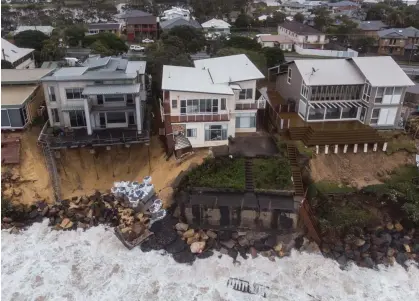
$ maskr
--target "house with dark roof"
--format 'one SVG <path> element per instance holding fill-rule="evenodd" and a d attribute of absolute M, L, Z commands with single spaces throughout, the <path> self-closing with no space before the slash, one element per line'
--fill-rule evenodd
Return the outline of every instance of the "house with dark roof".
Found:
<path fill-rule="evenodd" d="M 378 46 L 378 54 L 383 55 L 391 55 L 400 56 L 409 55 L 411 51 L 417 50 L 419 43 L 419 30 L 413 27 L 406 28 L 391 28 L 383 30 L 377 32 L 379 39 Z"/>
<path fill-rule="evenodd" d="M 357 9 L 361 7 L 360 4 L 356 3 L 357 2 L 348 1 L 344 0 L 346 1 L 341 1 L 333 3 L 328 3 L 328 6 L 330 10 L 332 10 L 333 13 Z"/>
<path fill-rule="evenodd" d="M 187 20 L 182 17 L 178 17 L 180 18 L 171 19 L 163 21 L 160 23 L 160 27 L 163 31 L 167 31 L 177 26 L 188 26 L 197 29 L 202 29 L 202 27 L 199 23 L 199 22 L 193 19 Z"/>
<path fill-rule="evenodd" d="M 328 43 L 328 40 L 326 40 L 325 34 L 318 30 L 305 24 L 300 23 L 295 21 L 286 21 L 278 25 L 278 34 L 289 38 L 297 45 L 303 48 L 314 49 L 323 49 L 324 45 Z"/>
<path fill-rule="evenodd" d="M 122 31 L 122 24 L 120 23 L 90 23 L 92 24 L 88 24 L 88 31 L 86 35 L 92 35 L 104 32 L 108 32 L 113 33 L 119 37 Z"/>
<path fill-rule="evenodd" d="M 121 19 L 125 21 L 127 33 L 127 37 L 128 41 L 132 42 L 137 40 L 137 41 L 141 40 L 145 38 L 156 39 L 158 34 L 157 17 L 153 15 L 143 11 L 137 10 L 130 10 L 120 16 Z"/>
<path fill-rule="evenodd" d="M 362 32 L 365 36 L 378 37 L 378 31 L 383 30 L 388 28 L 389 26 L 383 23 L 382 21 L 377 20 L 375 21 L 362 21 L 358 23 L 358 29 L 362 31 Z"/>

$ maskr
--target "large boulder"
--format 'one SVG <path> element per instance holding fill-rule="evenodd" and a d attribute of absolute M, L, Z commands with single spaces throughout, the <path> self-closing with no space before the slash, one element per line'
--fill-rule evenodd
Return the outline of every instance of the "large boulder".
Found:
<path fill-rule="evenodd" d="M 203 249 L 204 251 L 205 246 L 205 242 L 203 241 L 199 242 L 195 242 L 191 244 L 190 248 L 191 252 L 196 254 L 197 253 L 202 253 Z"/>

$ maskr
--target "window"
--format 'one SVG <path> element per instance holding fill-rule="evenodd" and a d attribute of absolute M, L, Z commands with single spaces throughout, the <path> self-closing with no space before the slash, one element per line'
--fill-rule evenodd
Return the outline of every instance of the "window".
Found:
<path fill-rule="evenodd" d="M 341 118 L 357 118 L 358 108 L 352 107 L 350 108 L 342 108 L 342 114 Z"/>
<path fill-rule="evenodd" d="M 378 122 L 379 117 L 380 113 L 380 109 L 373 109 L 371 117 L 370 124 L 377 124 Z"/>
<path fill-rule="evenodd" d="M 340 108 L 327 108 L 326 111 L 325 119 L 340 119 Z"/>
<path fill-rule="evenodd" d="M 177 99 L 172 99 L 172 108 L 175 109 L 177 108 Z"/>
<path fill-rule="evenodd" d="M 236 114 L 236 128 L 255 128 L 256 126 L 256 117 L 254 113 L 244 113 L 242 114 Z"/>
<path fill-rule="evenodd" d="M 103 95 L 97 95 L 97 100 L 98 104 L 101 104 L 99 105 L 103 104 L 104 100 Z"/>
<path fill-rule="evenodd" d="M 226 110 L 226 98 L 221 98 L 221 110 Z"/>
<path fill-rule="evenodd" d="M 394 88 L 392 87 L 387 87 L 385 90 L 385 95 L 393 95 L 393 92 Z"/>
<path fill-rule="evenodd" d="M 106 113 L 107 119 L 107 123 L 127 123 L 126 116 L 125 112 L 108 112 Z"/>
<path fill-rule="evenodd" d="M 384 87 L 380 87 L 378 88 L 377 89 L 376 96 L 374 102 L 375 103 L 382 103 L 385 90 L 385 88 Z"/>
<path fill-rule="evenodd" d="M 304 80 L 301 87 L 301 94 L 306 100 L 308 96 L 308 94 L 309 88 L 308 88 L 304 82 Z"/>
<path fill-rule="evenodd" d="M 190 99 L 186 100 L 181 100 L 181 114 L 217 114 L 218 112 L 218 99 Z"/>
<path fill-rule="evenodd" d="M 81 99 L 85 97 L 82 94 L 83 88 L 73 88 L 71 89 L 66 89 L 66 97 L 68 100 L 75 99 Z"/>
<path fill-rule="evenodd" d="M 49 97 L 50 101 L 52 102 L 56 101 L 55 91 L 54 87 L 50 86 L 48 87 Z"/>
<path fill-rule="evenodd" d="M 8 113 L 6 109 L 2 109 L 1 112 L 1 126 L 4 127 L 10 127 L 11 125 L 11 124 Z"/>
<path fill-rule="evenodd" d="M 289 66 L 288 68 L 288 72 L 287 81 L 288 84 L 291 84 L 292 74 L 292 70 Z"/>
<path fill-rule="evenodd" d="M 323 120 L 324 118 L 325 108 L 322 108 L 318 107 L 320 108 L 310 108 L 309 111 L 308 120 Z"/>
<path fill-rule="evenodd" d="M 105 97 L 105 101 L 108 102 L 125 102 L 125 99 L 123 95 L 120 95 L 116 94 L 114 95 L 106 95 Z"/>
<path fill-rule="evenodd" d="M 181 100 L 180 103 L 180 113 L 182 114 L 186 114 L 187 108 L 186 104 L 186 100 Z"/>
<path fill-rule="evenodd" d="M 70 122 L 71 127 L 85 127 L 86 125 L 85 115 L 84 111 L 80 110 L 76 111 L 71 111 L 69 112 Z"/>
<path fill-rule="evenodd" d="M 53 124 L 54 123 L 59 123 L 60 121 L 58 111 L 58 109 L 55 108 L 51 109 L 52 117 Z"/>
<path fill-rule="evenodd" d="M 239 98 L 240 100 L 249 99 L 253 99 L 253 89 L 242 89 L 239 94 Z"/>
<path fill-rule="evenodd" d="M 29 117 L 27 111 L 26 106 L 23 106 L 20 110 L 21 120 L 23 120 L 23 124 L 26 125 L 29 120 Z"/>
<path fill-rule="evenodd" d="M 134 102 L 134 98 L 133 94 L 127 94 L 126 96 L 126 100 L 127 104 L 133 104 Z"/>
<path fill-rule="evenodd" d="M 128 112 L 128 124 L 130 125 L 134 125 L 136 124 L 135 120 L 135 116 L 134 112 L 130 111 L 132 112 Z"/>
<path fill-rule="evenodd" d="M 401 95 L 402 91 L 402 87 L 395 87 L 394 91 L 394 95 Z"/>
<path fill-rule="evenodd" d="M 206 125 L 205 128 L 205 141 L 212 141 L 223 140 L 227 140 L 227 125 Z"/>
<path fill-rule="evenodd" d="M 191 137 L 196 137 L 197 135 L 197 129 L 195 128 L 191 128 L 193 129 L 187 129 L 186 131 L 186 135 L 188 138 Z"/>
<path fill-rule="evenodd" d="M 363 92 L 362 99 L 363 100 L 367 102 L 369 102 L 371 89 L 371 85 L 367 82 L 364 86 Z"/>

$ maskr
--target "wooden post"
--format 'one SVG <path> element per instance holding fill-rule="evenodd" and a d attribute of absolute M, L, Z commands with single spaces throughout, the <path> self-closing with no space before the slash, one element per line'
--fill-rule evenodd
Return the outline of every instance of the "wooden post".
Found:
<path fill-rule="evenodd" d="M 329 145 L 325 145 L 325 154 L 328 154 L 329 149 Z"/>
<path fill-rule="evenodd" d="M 345 144 L 344 147 L 343 152 L 346 153 L 347 152 L 348 144 Z"/>
<path fill-rule="evenodd" d="M 378 143 L 374 143 L 373 150 L 375 152 L 376 152 L 378 147 Z"/>
<path fill-rule="evenodd" d="M 366 153 L 368 150 L 368 144 L 366 143 L 364 143 L 364 152 Z"/>
<path fill-rule="evenodd" d="M 334 153 L 337 154 L 338 152 L 338 145 L 336 144 L 334 148 Z"/>
<path fill-rule="evenodd" d="M 316 145 L 316 154 L 319 154 L 319 145 Z"/>
<path fill-rule="evenodd" d="M 357 153 L 358 144 L 354 144 L 354 153 Z"/>
<path fill-rule="evenodd" d="M 383 146 L 383 149 L 381 149 L 385 152 L 387 148 L 387 142 L 385 142 Z"/>

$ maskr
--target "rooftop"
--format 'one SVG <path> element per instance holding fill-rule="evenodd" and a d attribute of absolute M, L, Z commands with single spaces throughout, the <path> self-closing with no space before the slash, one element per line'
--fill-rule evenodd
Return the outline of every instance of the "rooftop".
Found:
<path fill-rule="evenodd" d="M 163 67 L 162 84 L 162 90 L 182 91 L 193 92 L 197 92 L 217 94 L 222 94 L 233 95 L 233 90 L 226 84 L 214 84 L 208 71 L 208 70 L 190 67 L 184 67 L 164 65 Z"/>
<path fill-rule="evenodd" d="M 219 19 L 216 19 L 214 18 L 210 20 L 201 24 L 202 27 L 205 28 L 216 28 L 221 29 L 230 28 L 231 26 L 231 25 L 223 20 Z"/>
<path fill-rule="evenodd" d="M 124 14 L 123 14 L 119 17 L 123 19 L 128 18 L 147 17 L 152 16 L 152 14 L 139 10 L 131 10 L 129 11 L 128 11 Z"/>
<path fill-rule="evenodd" d="M 360 6 L 360 5 L 354 2 L 350 1 L 341 1 L 333 3 L 328 3 L 328 6 L 333 7 L 341 7 L 356 6 L 356 7 Z"/>
<path fill-rule="evenodd" d="M 365 80 L 358 70 L 348 61 L 344 59 L 312 59 L 310 60 L 295 60 L 294 62 L 298 69 L 306 85 L 310 86 L 323 85 L 357 85 L 364 84 Z"/>
<path fill-rule="evenodd" d="M 160 22 L 160 27 L 163 29 L 171 29 L 177 26 L 189 26 L 197 29 L 201 29 L 202 28 L 198 21 L 192 19 L 190 20 L 185 20 L 184 18 L 180 17 L 178 18 L 176 18 L 167 20 Z"/>
<path fill-rule="evenodd" d="M 1 74 L 1 85 L 10 84 L 8 85 L 17 84 L 31 84 L 31 83 L 35 84 L 40 82 L 41 78 L 53 72 L 54 69 L 48 68 L 43 69 L 41 68 L 34 69 L 2 69 Z"/>
<path fill-rule="evenodd" d="M 26 85 L 2 86 L 1 89 L 1 105 L 4 106 L 14 106 L 23 104 L 33 93 L 37 88 L 39 86 L 35 84 L 33 85 Z"/>
<path fill-rule="evenodd" d="M 35 49 L 25 48 L 20 48 L 14 45 L 8 41 L 2 38 L 1 40 L 2 54 L 2 59 L 11 62 L 9 63 L 13 63 L 22 58 L 28 54 L 32 53 Z"/>
<path fill-rule="evenodd" d="M 297 34 L 305 35 L 310 34 L 314 34 L 318 35 L 323 33 L 314 28 L 304 24 L 294 21 L 286 21 L 278 25 L 293 32 Z"/>
<path fill-rule="evenodd" d="M 88 24 L 88 28 L 90 29 L 107 30 L 117 30 L 121 28 L 122 24 L 118 23 L 90 23 L 92 24 Z"/>
<path fill-rule="evenodd" d="M 286 36 L 278 35 L 264 35 L 259 37 L 259 39 L 263 42 L 269 42 L 286 43 L 293 43 L 293 41 L 287 37 Z"/>
<path fill-rule="evenodd" d="M 208 69 L 210 73 L 212 79 L 215 84 L 223 83 L 227 83 L 250 80 L 261 79 L 265 77 L 259 70 L 249 59 L 245 54 L 238 54 L 240 55 L 235 55 L 199 60 L 194 61 L 195 67 L 201 69 Z"/>
<path fill-rule="evenodd" d="M 391 56 L 377 56 L 375 57 L 361 57 L 351 58 L 351 59 L 370 83 L 373 86 L 379 87 L 404 86 L 413 86 L 414 84 L 406 74 L 394 60 Z"/>
<path fill-rule="evenodd" d="M 47 35 L 51 35 L 51 34 L 54 29 L 54 27 L 50 26 L 18 26 L 16 30 L 14 32 L 15 35 L 23 31 L 32 30 L 40 31 Z"/>
<path fill-rule="evenodd" d="M 415 36 L 419 37 L 419 30 L 413 27 L 409 27 L 405 28 L 391 28 L 382 30 L 377 32 L 377 34 L 381 37 L 404 37 L 406 38 L 411 37 L 415 37 Z"/>
<path fill-rule="evenodd" d="M 365 31 L 376 31 L 389 27 L 381 21 L 362 21 L 358 23 L 358 28 Z"/>

